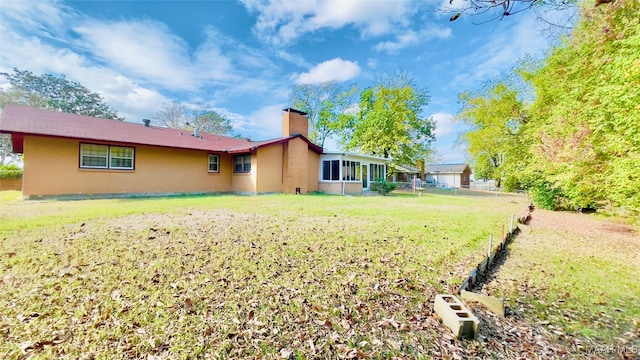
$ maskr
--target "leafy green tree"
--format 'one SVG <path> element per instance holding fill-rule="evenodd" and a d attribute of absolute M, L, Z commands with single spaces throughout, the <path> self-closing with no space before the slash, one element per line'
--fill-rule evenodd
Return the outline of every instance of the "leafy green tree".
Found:
<path fill-rule="evenodd" d="M 68 81 L 64 75 L 56 76 L 50 74 L 36 75 L 29 71 L 14 68 L 12 73 L 1 73 L 10 83 L 13 89 L 2 95 L 6 96 L 5 100 L 10 99 L 12 104 L 35 106 L 41 108 L 70 113 L 110 119 L 123 121 L 124 119 L 118 116 L 117 111 L 113 110 L 106 105 L 101 95 L 93 92 L 77 82 Z"/>
<path fill-rule="evenodd" d="M 225 116 L 217 113 L 217 112 L 209 110 L 203 110 L 196 113 L 194 122 L 192 123 L 192 127 L 211 134 L 215 134 L 219 135 L 228 136 L 232 134 L 233 128 L 230 120 Z"/>
<path fill-rule="evenodd" d="M 460 140 L 467 144 L 467 150 L 471 158 L 471 162 L 477 177 L 494 179 L 498 187 L 504 186 L 510 191 L 517 187 L 521 176 L 521 169 L 527 158 L 525 139 L 522 135 L 523 130 L 528 118 L 525 108 L 525 104 L 521 101 L 512 76 L 496 81 L 487 83 L 482 89 L 476 92 L 467 91 L 459 95 L 459 102 L 462 106 L 457 118 L 462 121 L 468 126 L 469 130 L 460 135 Z"/>
<path fill-rule="evenodd" d="M 640 122 L 640 28 L 638 24 L 639 0 L 619 0 L 610 6 L 586 7 L 572 37 L 550 54 L 539 71 L 527 74 L 536 89 L 536 99 L 532 107 L 530 129 L 533 158 L 528 168 L 538 173 L 549 184 L 548 188 L 559 193 L 555 207 L 566 208 L 581 208 L 608 204 L 640 213 Z"/>
<path fill-rule="evenodd" d="M 429 97 L 426 91 L 417 87 L 413 78 L 400 71 L 386 76 L 381 79 L 373 86 L 362 91 L 359 109 L 357 116 L 345 119 L 340 125 L 341 144 L 348 150 L 354 150 L 373 155 L 389 157 L 397 164 L 414 164 L 428 156 L 430 143 L 434 138 L 435 123 L 433 119 L 424 117 L 420 115 L 429 101 Z"/>
<path fill-rule="evenodd" d="M 346 88 L 342 87 L 336 82 L 327 82 L 319 84 L 307 84 L 295 86 L 290 96 L 289 102 L 292 107 L 306 112 L 309 120 L 309 140 L 323 147 L 326 139 L 336 133 L 339 128 L 339 124 L 347 121 L 354 116 L 355 111 L 351 111 L 355 101 L 355 95 L 357 92 L 357 88 L 354 84 Z"/>

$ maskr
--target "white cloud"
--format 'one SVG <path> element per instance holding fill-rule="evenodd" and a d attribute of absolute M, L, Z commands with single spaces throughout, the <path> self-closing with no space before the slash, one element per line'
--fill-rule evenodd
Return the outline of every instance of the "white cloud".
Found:
<path fill-rule="evenodd" d="M 445 13 L 462 11 L 471 9 L 472 7 L 468 0 L 442 0 L 439 7 L 440 11 Z"/>
<path fill-rule="evenodd" d="M 408 30 L 396 35 L 396 39 L 393 41 L 387 41 L 379 43 L 374 47 L 375 50 L 380 51 L 385 51 L 389 53 L 394 53 L 404 48 L 416 45 L 427 41 L 433 38 L 445 39 L 451 36 L 452 32 L 450 28 L 441 28 L 433 26 L 430 26 L 418 31 Z"/>
<path fill-rule="evenodd" d="M 350 25 L 358 29 L 363 37 L 375 36 L 389 32 L 398 27 L 405 27 L 411 14 L 416 12 L 419 2 L 412 0 L 400 0 L 392 1 L 388 0 L 374 1 L 314 0 L 299 1 L 295 0 L 241 0 L 247 9 L 258 14 L 258 18 L 254 31 L 260 36 L 273 43 L 280 44 L 289 44 L 305 34 L 314 32 L 323 29 L 338 29 Z"/>
<path fill-rule="evenodd" d="M 61 31 L 65 29 L 69 19 L 77 15 L 71 8 L 55 0 L 45 1 L 37 0 L 31 1 L 4 1 L 0 2 L 0 24 L 6 24 L 10 23 L 12 28 L 16 31 L 26 30 L 37 33 L 47 38 L 58 38 Z"/>
<path fill-rule="evenodd" d="M 359 75 L 361 69 L 357 62 L 353 62 L 339 58 L 325 61 L 319 64 L 305 73 L 294 75 L 294 80 L 296 84 L 317 84 L 325 82 L 334 81 L 343 82 L 354 78 Z"/>
<path fill-rule="evenodd" d="M 285 107 L 285 104 L 271 104 L 263 107 L 250 114 L 242 121 L 238 121 L 234 124 L 234 128 L 237 124 L 237 130 L 241 131 L 243 135 L 249 136 L 254 140 L 261 140 L 282 137 L 282 111 Z"/>
<path fill-rule="evenodd" d="M 435 133 L 436 139 L 442 139 L 452 134 L 457 133 L 457 129 L 454 122 L 454 115 L 449 113 L 441 112 L 436 113 L 431 115 L 436 123 L 436 128 Z"/>
<path fill-rule="evenodd" d="M 285 89 L 279 75 L 280 82 L 272 80 L 281 69 L 272 61 L 272 54 L 251 48 L 219 32 L 211 26 L 202 28 L 204 39 L 193 47 L 161 22 L 144 19 L 130 19 L 106 20 L 91 17 L 56 1 L 4 1 L 0 2 L 0 72 L 11 72 L 13 67 L 31 71 L 36 74 L 65 74 L 69 80 L 75 81 L 102 95 L 109 106 L 115 109 L 130 122 L 152 116 L 162 103 L 172 101 L 198 101 L 215 104 L 233 97 L 241 97 L 258 92 L 272 94 L 272 102 L 287 98 L 289 89 Z M 243 125 L 243 116 L 229 113 Z M 1 80 L 0 86 L 6 86 Z"/>
<path fill-rule="evenodd" d="M 195 89 L 195 78 L 186 66 L 190 65 L 188 46 L 182 39 L 171 33 L 165 24 L 149 20 L 106 22 L 102 22 L 95 19 L 88 19 L 72 29 L 80 36 L 79 46 L 84 48 L 102 62 L 137 77 L 144 78 L 151 82 L 175 89 Z"/>
<path fill-rule="evenodd" d="M 463 147 L 450 144 L 439 146 L 440 147 L 435 147 L 437 162 L 440 163 L 464 163 L 466 160 L 466 152 Z"/>

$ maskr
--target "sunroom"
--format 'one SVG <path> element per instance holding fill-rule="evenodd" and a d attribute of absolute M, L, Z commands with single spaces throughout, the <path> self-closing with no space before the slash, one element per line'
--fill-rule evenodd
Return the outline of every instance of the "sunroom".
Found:
<path fill-rule="evenodd" d="M 369 191 L 372 183 L 378 180 L 386 178 L 386 170 L 387 158 L 344 152 L 325 152 L 320 156 L 319 183 L 319 191 L 331 194 L 354 195 L 360 195 Z"/>

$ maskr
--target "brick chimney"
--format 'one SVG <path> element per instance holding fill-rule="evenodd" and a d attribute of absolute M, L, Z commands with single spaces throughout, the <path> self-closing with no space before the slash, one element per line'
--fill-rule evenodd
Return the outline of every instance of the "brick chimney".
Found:
<path fill-rule="evenodd" d="M 283 109 L 282 125 L 283 129 L 282 137 L 288 137 L 295 134 L 300 134 L 308 138 L 308 122 L 307 113 L 302 111 L 291 108 Z"/>

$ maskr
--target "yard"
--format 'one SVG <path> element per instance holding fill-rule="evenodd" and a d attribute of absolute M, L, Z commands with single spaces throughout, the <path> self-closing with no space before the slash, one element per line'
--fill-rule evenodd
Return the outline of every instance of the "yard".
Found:
<path fill-rule="evenodd" d="M 546 251 L 558 251 L 562 246 L 530 250 L 516 237 L 512 253 L 493 280 L 481 290 L 507 298 L 513 314 L 501 320 L 474 306 L 482 322 L 480 341 L 457 341 L 440 325 L 433 311 L 432 298 L 437 293 L 454 293 L 463 278 L 485 254 L 489 232 L 498 236 L 512 213 L 520 213 L 527 203 L 526 196 L 469 197 L 432 194 L 379 197 L 351 197 L 316 195 L 222 196 L 34 202 L 17 201 L 18 192 L 0 193 L 0 357 L 5 358 L 239 358 L 401 358 L 490 356 L 512 358 L 506 348 L 529 357 L 573 357 L 590 349 L 577 347 L 575 340 L 590 344 L 622 344 L 617 338 L 624 339 L 630 350 L 638 339 L 640 243 L 634 229 L 622 226 L 626 256 L 608 257 L 622 249 L 614 243 L 596 251 L 593 242 L 581 242 L 595 265 L 597 285 L 587 286 L 577 280 L 562 294 L 554 281 L 535 276 L 535 266 L 546 260 Z M 555 265 L 540 269 L 566 274 L 558 279 L 571 279 L 572 270 L 562 268 L 574 263 L 553 259 Z M 563 318 L 557 306 L 540 307 L 554 304 L 562 298 L 578 302 L 569 309 L 573 317 Z M 591 326 L 575 324 L 615 307 L 612 316 Z M 583 291 L 600 293 L 598 305 L 580 295 Z M 507 280 L 500 277 L 509 266 L 514 266 Z M 581 265 L 579 274 L 589 274 L 592 268 Z M 608 270 L 615 271 L 615 280 L 606 281 Z M 532 227 L 524 226 L 523 236 L 531 235 Z M 536 322 L 539 315 L 546 314 L 542 325 Z M 511 258 L 529 260 L 513 264 Z M 601 265 L 600 258 L 610 259 Z"/>

